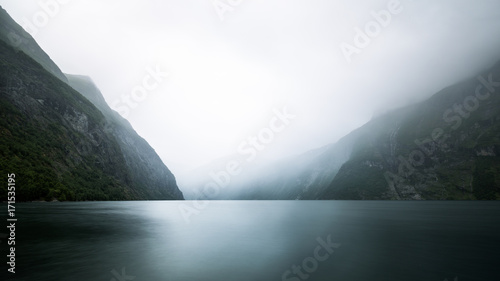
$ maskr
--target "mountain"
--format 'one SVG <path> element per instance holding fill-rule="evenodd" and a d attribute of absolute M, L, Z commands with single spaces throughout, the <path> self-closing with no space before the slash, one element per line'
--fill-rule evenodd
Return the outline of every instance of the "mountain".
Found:
<path fill-rule="evenodd" d="M 297 156 L 286 159 L 269 165 L 266 171 L 269 176 L 262 180 L 249 184 L 256 186 L 257 190 L 249 190 L 243 195 L 241 199 L 252 199 L 256 198 L 263 199 L 271 198 L 276 199 L 305 200 L 311 200 L 316 199 L 322 195 L 324 190 L 333 179 L 341 167 L 348 159 L 351 148 L 351 140 L 355 135 L 350 135 L 336 143 L 312 150 Z"/>
<path fill-rule="evenodd" d="M 330 145 L 310 151 L 300 155 L 291 157 L 262 166 L 248 171 L 247 179 L 236 183 L 240 185 L 228 191 L 233 191 L 229 198 L 245 200 L 310 200 L 318 198 L 322 193 L 324 188 L 329 184 L 342 165 L 348 158 L 349 143 L 346 141 L 334 145 Z"/>
<path fill-rule="evenodd" d="M 231 182 L 215 199 L 306 199 L 383 200 L 500 199 L 500 62 L 493 67 L 470 79 L 446 88 L 425 101 L 392 111 L 378 116 L 333 144 L 255 169 L 245 170 L 245 178 L 233 177 Z"/>
<path fill-rule="evenodd" d="M 2 8 L 0 12 L 0 170 L 6 183 L 7 174 L 16 173 L 16 199 L 20 201 L 41 200 L 126 200 L 149 199 L 183 199 L 183 195 L 178 188 L 174 177 L 151 147 L 133 129 L 128 122 L 108 107 L 99 91 L 89 78 L 71 75 L 67 78 L 27 33 L 14 22 Z M 0 199 L 6 200 L 7 189 L 4 185 Z"/>
<path fill-rule="evenodd" d="M 324 199 L 398 199 L 403 200 L 426 199 L 500 199 L 500 62 L 490 69 L 481 73 L 475 77 L 444 89 L 427 100 L 386 114 L 369 122 L 357 131 L 358 137 L 355 141 L 348 161 L 343 164 L 333 180 L 319 198 Z"/>
<path fill-rule="evenodd" d="M 192 171 L 191 181 L 182 182 L 187 190 L 195 190 L 189 194 L 189 198 L 206 199 L 269 200 L 309 200 L 316 199 L 322 195 L 324 190 L 332 180 L 341 167 L 349 158 L 353 134 L 334 144 L 329 145 L 295 156 L 291 156 L 283 160 L 275 161 L 260 159 L 248 163 L 242 155 L 235 155 L 219 159 Z M 227 167 L 231 162 L 238 163 L 239 172 L 234 175 L 229 175 Z M 217 185 L 217 192 L 209 188 L 204 187 L 208 185 Z"/>
<path fill-rule="evenodd" d="M 139 183 L 143 189 L 154 191 L 153 194 L 159 198 L 183 198 L 182 194 L 178 188 L 173 188 L 168 192 L 164 191 L 164 187 L 176 187 L 176 181 L 174 176 L 168 169 L 154 150 L 143 138 L 138 135 L 127 120 L 122 117 L 116 112 L 109 107 L 101 93 L 89 77 L 73 75 L 66 75 L 70 85 L 95 105 L 103 114 L 106 120 L 106 130 L 112 134 L 116 139 L 125 159 L 125 162 L 130 171 L 130 175 L 133 181 Z"/>
<path fill-rule="evenodd" d="M 0 18 L 1 22 L 0 35 L 0 40 L 13 47 L 17 52 L 21 51 L 28 55 L 45 68 L 49 72 L 61 80 L 67 82 L 66 78 L 60 69 L 40 47 L 30 34 L 28 33 L 12 19 L 8 13 L 0 6 Z"/>

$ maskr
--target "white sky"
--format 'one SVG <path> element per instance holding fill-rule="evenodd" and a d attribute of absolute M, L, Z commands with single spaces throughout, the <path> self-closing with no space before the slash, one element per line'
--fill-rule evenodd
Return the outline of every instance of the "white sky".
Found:
<path fill-rule="evenodd" d="M 135 1 L 113 0 L 67 0 L 50 15 L 46 24 L 41 24 L 44 3 L 60 3 L 55 0 L 1 0 L 0 4 L 21 26 L 27 21 L 40 25 L 35 32 L 28 30 L 65 73 L 88 75 L 94 80 L 110 105 L 121 102 L 122 96 L 130 96 L 132 89 L 140 85 L 147 74 L 146 68 L 158 68 L 171 74 L 126 116 L 139 134 L 149 142 L 177 177 L 186 171 L 221 157 L 236 154 L 238 145 L 267 126 L 273 115 L 273 108 L 281 109 L 285 106 L 297 117 L 265 147 L 261 157 L 278 157 L 295 154 L 333 142 L 366 122 L 376 113 L 425 98 L 444 87 L 487 67 L 500 59 L 500 1 L 492 0 L 472 1 L 433 0 L 423 1 L 400 0 L 402 11 L 391 16 L 391 21 L 348 63 L 339 46 L 343 42 L 354 45 L 355 27 L 363 29 L 367 23 L 374 20 L 372 13 L 387 8 L 389 0 L 329 1 L 325 0 L 295 1 L 276 0 L 256 1 L 222 0 L 218 3 L 237 3 L 221 20 L 211 0 L 151 0 Z"/>

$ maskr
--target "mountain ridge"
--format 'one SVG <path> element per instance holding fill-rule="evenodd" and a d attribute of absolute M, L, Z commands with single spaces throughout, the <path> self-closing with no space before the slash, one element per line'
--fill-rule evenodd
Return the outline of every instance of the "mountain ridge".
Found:
<path fill-rule="evenodd" d="M 250 180 L 235 184 L 232 193 L 228 191 L 225 198 L 216 197 L 211 199 L 324 199 L 329 200 L 342 199 L 347 200 L 364 199 L 385 200 L 496 199 L 500 199 L 500 105 L 499 96 L 500 88 L 493 90 L 490 80 L 500 84 L 500 61 L 473 77 L 462 80 L 441 90 L 422 101 L 392 110 L 375 117 L 360 127 L 355 129 L 334 143 L 279 161 L 272 163 L 249 176 Z M 450 135 L 443 151 L 435 150 L 434 154 L 428 155 L 420 143 L 439 133 Z M 482 103 L 470 113 L 470 117 L 464 118 L 456 112 L 460 107 L 473 106 L 476 101 Z M 485 88 L 492 92 L 490 97 L 480 100 L 475 94 L 476 89 L 482 85 L 482 95 L 486 95 Z M 450 126 L 460 124 L 460 128 L 451 131 Z M 420 163 L 417 156 L 423 154 L 424 163 Z M 416 161 L 416 168 L 409 165 L 410 161 Z M 471 103 L 464 106 L 464 101 Z"/>
<path fill-rule="evenodd" d="M 476 93 L 478 88 L 486 88 L 484 80 L 500 81 L 500 63 L 497 62 L 488 70 L 481 73 L 476 77 L 465 80 L 445 88 L 424 101 L 393 112 L 369 122 L 364 126 L 371 126 L 382 119 L 387 126 L 373 134 L 365 134 L 356 145 L 350 160 L 343 164 L 339 171 L 320 199 L 482 199 L 500 199 L 500 177 L 492 175 L 499 171 L 500 123 L 499 99 L 498 94 L 494 95 L 495 89 L 487 89 L 493 91 L 487 99 Z M 438 151 L 436 142 L 444 136 L 446 137 Z M 483 140 L 489 145 L 477 141 L 486 134 L 490 134 Z M 484 157 L 474 151 L 486 151 Z M 422 142 L 429 146 L 429 151 L 422 147 Z M 362 187 L 362 183 L 369 183 L 370 188 Z M 481 183 L 486 176 L 488 184 Z M 488 171 L 480 171 L 477 167 L 484 168 Z M 480 164 L 487 161 L 489 165 Z"/>
<path fill-rule="evenodd" d="M 2 23 L 2 27 L 0 30 L 0 39 L 13 47 L 17 51 L 21 51 L 27 54 L 36 61 L 44 68 L 62 81 L 67 82 L 66 77 L 56 64 L 51 59 L 49 55 L 45 52 L 42 49 L 30 34 L 24 30 L 21 26 L 16 23 L 3 7 L 0 6 L 0 18 Z"/>
<path fill-rule="evenodd" d="M 146 140 L 139 136 L 127 120 L 109 107 L 100 91 L 90 77 L 81 75 L 73 75 L 65 74 L 68 79 L 68 84 L 81 93 L 93 103 L 104 115 L 106 119 L 106 129 L 114 135 L 117 139 L 120 147 L 124 153 L 127 166 L 131 167 L 132 176 L 136 181 L 141 182 L 148 183 L 149 188 L 156 188 L 159 192 L 161 184 L 176 185 L 176 181 L 174 176 L 162 161 L 153 148 L 148 144 Z M 174 192 L 173 197 L 183 197 L 182 193 L 178 189 Z M 140 162 L 140 166 L 135 164 Z"/>
<path fill-rule="evenodd" d="M 107 106 L 102 95 L 90 79 L 77 76 L 66 77 L 29 35 L 21 29 L 2 8 L 0 15 L 0 167 L 3 177 L 9 173 L 16 173 L 16 196 L 18 201 L 46 200 L 72 201 L 91 200 L 139 200 L 159 199 L 164 200 L 183 199 L 182 193 L 178 188 L 174 177 L 147 142 L 136 133 L 128 122 Z M 24 37 L 21 45 L 8 38 L 13 34 L 20 34 Z M 0 200 L 6 200 L 6 186 L 5 189 Z M 79 92 L 73 88 L 81 88 Z"/>

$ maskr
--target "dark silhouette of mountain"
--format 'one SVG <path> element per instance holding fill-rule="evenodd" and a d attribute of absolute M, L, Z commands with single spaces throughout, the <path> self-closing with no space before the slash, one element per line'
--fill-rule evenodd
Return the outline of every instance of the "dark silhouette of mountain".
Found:
<path fill-rule="evenodd" d="M 16 199 L 20 201 L 39 200 L 125 200 L 148 199 L 183 199 L 174 177 L 147 142 L 135 132 L 128 122 L 108 107 L 99 91 L 89 78 L 70 75 L 66 78 L 59 69 L 28 34 L 12 20 L 2 8 L 0 15 L 0 167 L 3 177 L 12 173 L 16 173 Z M 7 193 L 6 186 L 3 191 L 0 199 L 5 200 Z M 21 42 L 14 39 L 22 38 Z"/>
<path fill-rule="evenodd" d="M 28 55 L 41 65 L 52 74 L 61 80 L 67 82 L 66 78 L 60 69 L 40 47 L 30 34 L 25 31 L 21 26 L 16 23 L 4 9 L 0 5 L 0 18 L 1 22 L 0 39 L 12 47 L 17 51 L 21 51 Z"/>
<path fill-rule="evenodd" d="M 154 150 L 143 138 L 138 135 L 127 120 L 122 117 L 115 111 L 110 108 L 99 90 L 89 77 L 73 75 L 66 75 L 69 81 L 69 85 L 86 97 L 90 101 L 102 112 L 106 120 L 106 130 L 111 133 L 115 137 L 122 152 L 127 166 L 130 170 L 130 175 L 133 181 L 142 184 L 144 189 L 152 190 L 157 196 L 161 197 L 166 195 L 172 198 L 182 198 L 183 196 L 178 188 L 172 189 L 169 193 L 165 193 L 164 187 L 169 186 L 176 186 L 176 181 L 174 176 L 168 169 Z"/>
<path fill-rule="evenodd" d="M 320 199 L 500 199 L 500 62 L 490 69 L 479 74 L 478 76 L 446 88 L 425 101 L 392 112 L 376 118 L 357 130 L 358 137 L 355 141 L 348 161 L 343 164 L 333 180 L 325 190 Z"/>
<path fill-rule="evenodd" d="M 270 164 L 253 173 L 232 188 L 225 189 L 228 194 L 223 198 L 246 199 L 348 199 L 410 200 L 427 199 L 435 200 L 446 199 L 500 199 L 500 62 L 493 67 L 468 80 L 446 88 L 425 101 L 380 115 L 344 137 L 336 143 L 278 162 Z"/>

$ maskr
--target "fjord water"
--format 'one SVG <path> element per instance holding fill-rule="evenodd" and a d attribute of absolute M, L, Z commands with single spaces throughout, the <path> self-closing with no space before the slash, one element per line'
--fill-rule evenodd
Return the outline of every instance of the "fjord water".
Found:
<path fill-rule="evenodd" d="M 189 224 L 179 212 L 179 205 L 193 206 L 192 202 L 158 201 L 139 202 L 22 203 L 18 203 L 16 209 L 18 221 L 16 227 L 16 269 L 15 280 L 84 280 L 129 281 L 180 280 L 184 281 L 211 280 L 223 281 L 228 280 L 329 280 L 356 281 L 377 280 L 424 280 L 428 281 L 459 280 L 500 280 L 500 271 L 497 267 L 500 256 L 500 204 L 496 202 L 406 202 L 368 201 L 213 201 L 196 215 L 191 215 Z M 1 243 L 2 253 L 7 253 L 6 243 Z"/>

